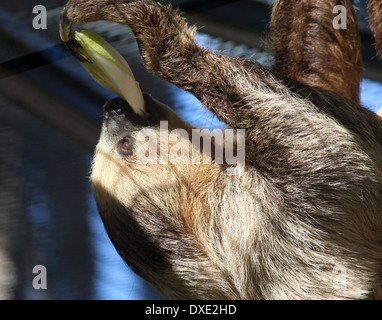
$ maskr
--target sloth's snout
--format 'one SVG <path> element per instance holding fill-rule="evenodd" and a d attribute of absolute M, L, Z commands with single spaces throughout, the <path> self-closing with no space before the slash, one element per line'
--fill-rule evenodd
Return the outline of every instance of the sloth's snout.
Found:
<path fill-rule="evenodd" d="M 118 135 L 121 130 L 125 130 L 127 129 L 131 131 L 138 129 L 142 127 L 150 125 L 150 120 L 151 116 L 149 112 L 146 111 L 146 115 L 143 117 L 136 114 L 132 108 L 124 99 L 118 98 L 113 98 L 105 103 L 103 107 L 104 123 L 109 133 L 113 135 Z M 148 94 L 144 94 L 145 105 L 147 111 L 149 108 L 151 98 Z"/>
<path fill-rule="evenodd" d="M 124 115 L 123 107 L 121 102 L 119 101 L 123 99 L 117 98 L 116 99 L 110 100 L 105 103 L 104 108 L 104 117 L 107 119 L 111 117 L 118 117 Z"/>
<path fill-rule="evenodd" d="M 136 131 L 141 129 L 144 127 L 152 127 L 159 126 L 161 121 L 167 121 L 169 128 L 183 128 L 187 130 L 192 130 L 191 126 L 176 115 L 176 113 L 167 106 L 147 94 L 143 94 L 145 105 L 145 116 L 137 115 L 129 104 L 124 99 L 116 98 L 109 100 L 103 105 L 104 117 L 104 124 L 109 134 L 113 136 L 119 135 L 127 131 Z"/>
<path fill-rule="evenodd" d="M 146 119 L 150 117 L 149 110 L 151 110 L 152 99 L 148 94 L 143 94 L 145 105 L 146 115 L 142 117 L 142 116 L 136 114 L 130 105 L 124 99 L 120 98 L 114 98 L 106 102 L 103 107 L 104 115 L 105 118 L 112 117 L 126 117 L 129 119 Z"/>

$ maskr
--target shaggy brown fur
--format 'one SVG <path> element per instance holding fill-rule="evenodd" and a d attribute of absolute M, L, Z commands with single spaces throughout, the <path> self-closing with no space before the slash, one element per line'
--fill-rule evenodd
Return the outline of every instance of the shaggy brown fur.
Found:
<path fill-rule="evenodd" d="M 274 7 L 271 24 L 272 42 L 276 58 L 275 71 L 282 75 L 299 81 L 307 85 L 320 87 L 339 94 L 352 100 L 358 102 L 359 98 L 359 85 L 362 70 L 360 49 L 360 37 L 354 11 L 351 0 L 341 1 L 348 10 L 347 29 L 334 29 L 332 25 L 333 19 L 333 7 L 339 2 L 331 1 L 315 1 L 303 0 L 301 1 L 278 1 Z"/>
<path fill-rule="evenodd" d="M 191 92 L 210 110 L 234 129 L 246 129 L 246 169 L 240 175 L 227 175 L 227 165 L 178 165 L 174 164 L 144 165 L 137 162 L 138 135 L 144 127 L 154 128 L 159 137 L 159 119 L 169 119 L 171 128 L 184 127 L 190 132 L 191 128 L 159 102 L 146 97 L 146 106 L 151 117 L 140 120 L 120 98 L 105 105 L 105 113 L 109 115 L 96 150 L 91 178 L 100 213 L 111 240 L 127 263 L 168 298 L 187 299 L 344 299 L 381 298 L 382 228 L 382 122 L 377 116 L 359 105 L 359 82 L 361 75 L 360 45 L 353 5 L 350 0 L 277 0 L 272 15 L 272 38 L 276 61 L 273 73 L 248 60 L 220 55 L 200 47 L 193 41 L 195 28 L 189 27 L 179 13 L 169 6 L 148 0 L 133 1 L 121 0 L 70 0 L 65 12 L 70 20 L 81 23 L 103 20 L 127 24 L 133 31 L 138 41 L 144 62 L 150 71 L 168 81 Z M 381 1 L 370 0 L 371 22 L 381 54 Z M 348 30 L 336 30 L 332 27 L 333 7 L 340 4 L 348 8 Z M 135 145 L 129 155 L 123 154 L 118 147 L 125 136 Z M 180 137 L 181 142 L 195 148 L 188 139 Z"/>
<path fill-rule="evenodd" d="M 382 57 L 382 25 L 381 21 L 382 13 L 382 1 L 378 0 L 368 0 L 368 4 L 370 15 L 370 26 L 374 33 L 376 42 L 376 47 L 378 51 L 380 57 Z"/>

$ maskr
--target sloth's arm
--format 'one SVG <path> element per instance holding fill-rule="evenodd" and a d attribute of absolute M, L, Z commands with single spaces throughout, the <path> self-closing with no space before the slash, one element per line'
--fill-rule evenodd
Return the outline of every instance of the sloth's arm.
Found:
<path fill-rule="evenodd" d="M 84 23 L 99 20 L 104 20 L 124 24 L 130 27 L 136 36 L 140 49 L 142 57 L 148 70 L 165 80 L 192 93 L 209 109 L 230 126 L 234 128 L 246 128 L 252 125 L 248 122 L 264 114 L 264 110 L 255 108 L 255 104 L 266 101 L 263 107 L 272 108 L 270 102 L 281 100 L 287 89 L 270 74 L 259 66 L 244 60 L 217 54 L 209 50 L 202 48 L 194 42 L 195 28 L 188 26 L 183 17 L 170 6 L 165 5 L 149 0 L 132 1 L 120 0 L 101 0 L 97 1 L 83 0 L 70 0 L 66 7 L 68 18 L 75 22 Z"/>
<path fill-rule="evenodd" d="M 251 157 L 250 161 L 273 168 L 292 156 L 285 151 L 292 149 L 297 153 L 301 147 L 302 152 L 299 156 L 299 161 L 305 162 L 315 150 L 321 149 L 325 146 L 329 148 L 331 143 L 348 139 L 346 133 L 342 132 L 335 121 L 329 121 L 325 114 L 345 120 L 344 124 L 361 132 L 371 116 L 362 113 L 360 108 L 348 105 L 346 101 L 338 101 L 329 95 L 312 90 L 307 90 L 298 83 L 286 82 L 281 81 L 270 72 L 251 62 L 239 58 L 224 56 L 202 48 L 194 42 L 195 28 L 189 27 L 179 13 L 171 7 L 149 0 L 132 1 L 122 0 L 70 0 L 67 6 L 67 17 L 75 22 L 84 23 L 99 20 L 104 20 L 128 25 L 134 33 L 139 44 L 142 57 L 148 69 L 163 79 L 191 92 L 209 109 L 231 127 L 246 129 L 248 149 L 246 154 Z M 321 153 L 324 159 L 328 154 Z M 291 91 L 299 91 L 298 95 Z M 295 90 L 289 89 L 293 85 Z"/>
<path fill-rule="evenodd" d="M 361 78 L 362 67 L 359 32 L 352 0 L 329 0 L 325 1 L 307 0 L 281 0 L 276 2 L 272 12 L 271 25 L 271 45 L 275 55 L 275 71 L 282 75 L 299 81 L 307 85 L 320 87 L 339 94 L 354 101 L 359 103 L 359 82 Z M 342 13 L 342 20 L 336 21 L 346 25 L 346 29 L 336 29 L 333 25 L 333 20 Z M 333 13 L 333 9 L 338 5 L 342 6 L 337 13 Z"/>

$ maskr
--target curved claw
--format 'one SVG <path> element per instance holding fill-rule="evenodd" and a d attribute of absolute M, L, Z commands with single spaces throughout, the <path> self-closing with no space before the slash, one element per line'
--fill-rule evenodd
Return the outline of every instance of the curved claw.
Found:
<path fill-rule="evenodd" d="M 67 13 L 67 7 L 65 7 L 62 11 L 60 17 L 59 29 L 60 33 L 61 40 L 62 40 L 67 48 L 71 53 L 74 56 L 81 62 L 85 62 L 92 63 L 90 60 L 80 53 L 78 49 L 79 45 L 78 44 L 73 37 L 72 32 L 72 27 L 73 23 L 71 19 L 68 18 Z"/>

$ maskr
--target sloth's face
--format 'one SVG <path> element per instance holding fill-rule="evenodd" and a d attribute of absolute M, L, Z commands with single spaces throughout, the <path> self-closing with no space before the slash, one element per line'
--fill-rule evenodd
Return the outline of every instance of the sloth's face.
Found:
<path fill-rule="evenodd" d="M 144 93 L 145 107 L 145 117 L 138 116 L 124 99 L 117 98 L 107 101 L 104 106 L 104 120 L 100 140 L 97 148 L 106 148 L 108 154 L 118 154 L 122 161 L 128 161 L 137 163 L 138 159 L 143 163 L 151 160 L 150 164 L 154 163 L 153 159 L 139 159 L 139 153 L 143 151 L 144 144 L 150 140 L 154 143 L 154 136 L 158 134 L 157 144 L 159 149 L 161 141 L 159 135 L 164 135 L 175 129 L 180 129 L 185 130 L 187 134 L 191 133 L 192 127 L 187 123 L 180 119 L 178 115 L 165 105 L 148 95 Z M 148 147 L 146 151 L 151 151 Z M 153 158 L 156 154 L 152 154 Z"/>
<path fill-rule="evenodd" d="M 169 151 L 174 144 L 181 145 L 189 150 L 187 157 L 192 153 L 192 145 L 187 136 L 175 133 L 175 139 L 169 139 L 170 133 L 180 129 L 187 133 L 191 133 L 192 127 L 177 116 L 170 108 L 147 95 L 144 95 L 146 107 L 146 116 L 142 117 L 135 114 L 127 102 L 119 98 L 113 99 L 104 104 L 104 119 L 100 139 L 97 145 L 94 159 L 91 178 L 93 187 L 101 186 L 123 203 L 134 198 L 134 193 L 138 193 L 142 190 L 147 190 L 171 181 L 171 177 L 176 181 L 176 176 L 173 171 L 184 171 L 185 166 L 179 166 L 167 161 Z"/>

